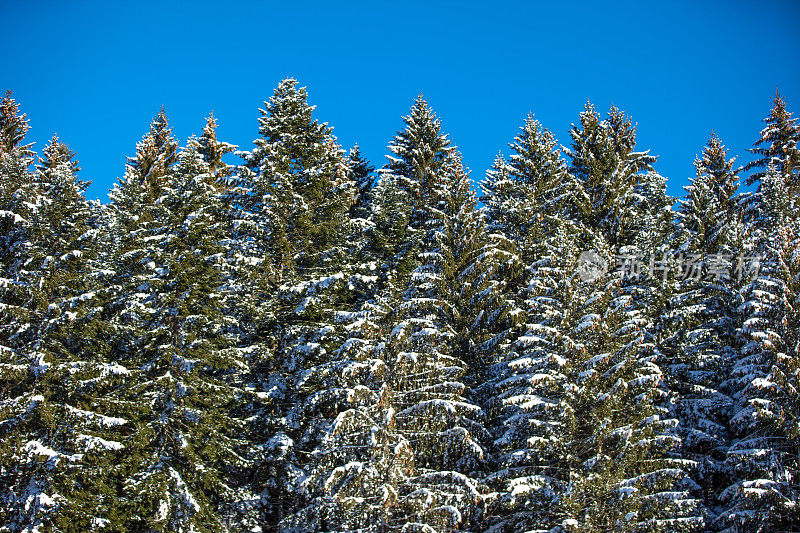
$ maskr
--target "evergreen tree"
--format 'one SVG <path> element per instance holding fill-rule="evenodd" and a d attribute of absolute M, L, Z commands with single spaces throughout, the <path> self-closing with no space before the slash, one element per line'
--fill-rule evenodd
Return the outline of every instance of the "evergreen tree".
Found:
<path fill-rule="evenodd" d="M 373 189 L 375 182 L 375 178 L 374 174 L 375 168 L 361 154 L 359 146 L 356 144 L 348 154 L 347 164 L 351 181 L 355 184 L 356 193 L 355 200 L 350 209 L 350 218 L 354 220 L 363 219 L 368 219 L 370 214 L 373 195 Z"/>
<path fill-rule="evenodd" d="M 117 429 L 127 421 L 114 415 L 116 410 L 104 396 L 127 375 L 125 369 L 107 360 L 102 327 L 90 273 L 95 249 L 94 237 L 87 224 L 89 207 L 82 193 L 88 184 L 76 178 L 78 166 L 71 151 L 54 136 L 34 173 L 26 173 L 29 183 L 21 183 L 15 193 L 26 192 L 27 216 L 24 226 L 25 245 L 16 252 L 17 266 L 12 285 L 23 288 L 26 296 L 14 309 L 28 322 L 12 335 L 0 371 L 3 390 L 2 418 L 0 429 L 3 462 L 0 468 L 3 490 L 0 501 L 0 520 L 14 531 L 30 530 L 43 527 L 66 531 L 78 531 L 98 526 L 108 520 L 108 503 L 113 501 L 111 482 L 101 474 L 111 458 L 107 455 L 120 447 Z M 3 159 L 21 160 L 17 144 Z"/>
<path fill-rule="evenodd" d="M 636 128 L 622 111 L 612 106 L 606 120 L 602 120 L 591 103 L 587 103 L 580 117 L 580 125 L 574 125 L 570 131 L 573 146 L 565 151 L 571 160 L 570 172 L 580 184 L 575 207 L 580 221 L 587 227 L 593 228 L 600 232 L 613 247 L 631 244 L 638 220 L 630 211 L 631 207 L 638 199 L 636 188 L 642 181 L 642 172 L 651 170 L 656 158 L 647 152 L 637 152 L 635 148 Z"/>
<path fill-rule="evenodd" d="M 235 414 L 242 399 L 240 384 L 245 365 L 227 337 L 219 290 L 223 279 L 219 264 L 221 225 L 215 218 L 219 200 L 212 170 L 200 152 L 200 144 L 192 137 L 171 172 L 163 177 L 161 195 L 155 203 L 153 231 L 139 235 L 142 240 L 155 242 L 152 264 L 139 281 L 136 310 L 136 337 L 131 340 L 125 357 L 136 370 L 131 387 L 119 395 L 130 403 L 135 431 L 126 441 L 123 457 L 114 474 L 123 481 L 121 507 L 125 512 L 127 528 L 175 531 L 218 531 L 234 527 L 233 502 L 253 499 L 240 488 L 242 475 L 249 465 L 242 430 L 244 424 Z"/>
<path fill-rule="evenodd" d="M 420 527 L 431 527 L 438 531 L 473 528 L 482 520 L 483 492 L 480 482 L 487 465 L 486 445 L 489 441 L 483 410 L 475 403 L 477 386 L 485 380 L 486 345 L 493 346 L 494 321 L 502 319 L 503 307 L 502 293 L 494 275 L 498 258 L 494 244 L 487 238 L 480 215 L 474 209 L 476 200 L 458 155 L 454 153 L 427 197 L 434 202 L 425 208 L 429 219 L 423 223 L 428 231 L 421 248 L 419 266 L 413 271 L 388 340 L 388 346 L 392 359 L 390 380 L 397 409 L 398 430 L 410 441 L 414 454 L 415 474 L 402 486 L 398 517 Z"/>
<path fill-rule="evenodd" d="M 797 248 L 797 198 L 787 190 L 783 173 L 776 167 L 770 166 L 759 187 L 763 208 L 786 206 L 759 214 L 750 228 L 753 249 L 764 252 L 756 274 L 741 290 L 743 302 L 740 308 L 744 316 L 740 332 L 742 347 L 734 360 L 729 386 L 735 403 L 732 419 L 733 438 L 726 461 L 733 483 L 722 492 L 724 508 L 720 522 L 733 530 L 761 531 L 789 529 L 797 523 L 798 438 L 796 409 L 798 404 L 797 377 L 797 298 L 796 291 L 798 275 Z"/>
<path fill-rule="evenodd" d="M 748 185 L 762 181 L 767 175 L 767 170 L 770 165 L 776 168 L 777 172 L 784 178 L 790 193 L 798 194 L 800 187 L 797 183 L 797 177 L 800 172 L 800 125 L 792 113 L 788 111 L 785 101 L 776 90 L 770 115 L 762 121 L 767 125 L 762 131 L 751 152 L 758 157 L 745 166 L 745 170 L 756 170 L 747 179 Z"/>
<path fill-rule="evenodd" d="M 9 154 L 16 148 L 23 150 L 29 149 L 31 145 L 21 145 L 30 128 L 27 117 L 24 113 L 20 114 L 19 110 L 19 106 L 12 96 L 12 92 L 7 90 L 0 104 L 0 154 Z"/>
<path fill-rule="evenodd" d="M 0 171 L 0 265 L 3 269 L 0 273 L 0 296 L 2 319 L 0 327 L 0 345 L 11 351 L 29 323 L 25 309 L 28 291 L 24 284 L 24 270 L 29 258 L 29 250 L 33 237 L 32 216 L 35 209 L 38 193 L 34 188 L 34 181 L 30 169 L 35 157 L 29 146 L 21 144 L 29 128 L 28 121 L 25 114 L 20 113 L 18 105 L 8 91 L 0 104 Z"/>
<path fill-rule="evenodd" d="M 255 150 L 245 155 L 246 165 L 255 176 L 250 177 L 249 194 L 244 207 L 260 216 L 259 222 L 268 224 L 267 241 L 278 279 L 291 278 L 297 270 L 322 272 L 332 269 L 335 262 L 342 258 L 342 245 L 349 221 L 347 215 L 354 195 L 353 184 L 348 176 L 344 155 L 327 123 L 319 123 L 311 116 L 315 108 L 307 103 L 307 90 L 298 86 L 296 80 L 289 78 L 281 82 L 261 113 L 259 124 L 260 138 L 255 140 Z"/>
<path fill-rule="evenodd" d="M 448 138 L 441 130 L 441 122 L 420 94 L 412 105 L 409 115 L 403 117 L 405 128 L 397 132 L 387 148 L 392 154 L 384 168 L 380 169 L 381 181 L 376 192 L 376 222 L 375 248 L 379 250 L 390 279 L 399 276 L 398 288 L 405 285 L 405 278 L 414 268 L 420 240 L 426 235 L 427 206 L 435 205 L 434 191 L 454 150 Z"/>
<path fill-rule="evenodd" d="M 558 481 L 558 468 L 563 422 L 559 422 L 570 408 L 558 399 L 565 395 L 567 365 L 571 343 L 567 332 L 574 281 L 568 265 L 575 262 L 576 226 L 570 221 L 566 206 L 574 188 L 554 137 L 529 115 L 511 146 L 512 153 L 508 161 L 500 155 L 482 184 L 487 219 L 490 229 L 501 234 L 510 244 L 504 268 L 500 272 L 510 311 L 503 342 L 496 350 L 494 373 L 483 387 L 489 393 L 486 405 L 492 415 L 488 426 L 495 436 L 493 471 L 486 480 L 498 493 L 489 511 L 488 523 L 496 530 L 532 529 L 552 523 L 551 509 L 568 480 Z"/>
<path fill-rule="evenodd" d="M 721 489 L 726 486 L 726 467 L 724 463 L 730 439 L 729 424 L 733 402 L 722 385 L 729 375 L 737 344 L 741 281 L 735 271 L 736 264 L 743 260 L 741 245 L 743 230 L 737 195 L 739 168 L 734 167 L 735 159 L 727 159 L 727 150 L 713 132 L 701 155 L 695 160 L 696 176 L 686 188 L 686 198 L 681 201 L 677 214 L 679 232 L 675 241 L 684 271 L 681 279 L 674 278 L 675 287 L 666 314 L 666 324 L 661 347 L 674 416 L 679 420 L 678 432 L 683 440 L 679 455 L 691 465 L 691 477 L 696 485 L 695 494 L 702 503 L 708 527 L 714 522 Z"/>
<path fill-rule="evenodd" d="M 673 429 L 677 421 L 670 418 L 664 404 L 663 373 L 659 366 L 656 317 L 659 288 L 652 275 L 639 268 L 629 269 L 623 261 L 621 268 L 597 278 L 587 299 L 581 305 L 583 316 L 575 330 L 575 341 L 579 346 L 567 400 L 575 417 L 568 425 L 570 484 L 561 506 L 567 530 L 602 530 L 608 528 L 628 530 L 693 528 L 701 524 L 693 500 L 678 485 L 686 476 L 678 461 L 669 458 L 679 440 Z M 662 225 L 643 229 L 646 210 L 655 207 L 656 218 L 665 221 L 661 211 L 668 202 L 662 178 L 652 173 L 653 156 L 636 150 L 636 129 L 622 111 L 612 107 L 604 121 L 588 103 L 579 126 L 572 126 L 571 170 L 578 183 L 574 206 L 580 223 L 593 231 L 590 239 L 584 241 L 605 264 L 613 267 L 618 258 L 627 258 L 631 265 L 640 265 L 653 250 L 646 245 L 658 241 L 657 235 L 669 231 Z"/>
<path fill-rule="evenodd" d="M 491 381 L 494 398 L 489 404 L 494 421 L 489 425 L 496 433 L 494 444 L 495 464 L 486 481 L 498 492 L 489 513 L 493 531 L 508 531 L 548 529 L 561 522 L 558 506 L 567 489 L 569 482 L 567 463 L 570 453 L 567 429 L 569 421 L 575 417 L 572 406 L 567 402 L 571 371 L 579 346 L 574 339 L 574 332 L 582 315 L 580 303 L 585 300 L 584 289 L 577 274 L 578 240 L 574 227 L 566 223 L 559 226 L 553 224 L 554 233 L 540 243 L 541 254 L 527 269 L 530 281 L 524 292 L 525 330 L 503 354 L 498 377 Z"/>

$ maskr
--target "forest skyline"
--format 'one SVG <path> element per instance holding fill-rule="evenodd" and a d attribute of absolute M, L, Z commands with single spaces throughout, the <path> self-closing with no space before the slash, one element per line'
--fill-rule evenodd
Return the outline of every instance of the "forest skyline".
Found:
<path fill-rule="evenodd" d="M 29 139 L 41 149 L 55 132 L 81 155 L 84 178 L 93 182 L 86 194 L 104 202 L 114 181 L 123 175 L 125 160 L 162 104 L 179 139 L 184 140 L 203 127 L 203 117 L 213 110 L 218 119 L 220 136 L 248 151 L 257 131 L 256 112 L 281 78 L 293 76 L 309 88 L 317 119 L 331 124 L 343 147 L 359 144 L 364 155 L 377 166 L 383 166 L 386 147 L 414 99 L 421 91 L 437 112 L 477 183 L 530 111 L 566 145 L 568 131 L 587 99 L 603 110 L 615 103 L 639 123 L 639 142 L 660 157 L 655 168 L 668 178 L 668 193 L 679 197 L 693 172 L 693 159 L 714 129 L 741 163 L 746 163 L 753 135 L 776 87 L 791 102 L 800 100 L 800 69 L 795 68 L 800 39 L 791 21 L 800 17 L 799 4 L 780 0 L 763 3 L 745 2 L 615 3 L 609 7 L 582 1 L 561 6 L 538 2 L 512 3 L 491 7 L 479 3 L 385 4 L 310 2 L 299 8 L 287 4 L 243 2 L 226 11 L 200 1 L 192 11 L 172 3 L 112 4 L 87 1 L 74 4 L 2 2 L 0 12 L 7 21 L 30 20 L 31 24 L 11 24 L 0 36 L 0 47 L 9 58 L 0 76 L 0 87 L 13 90 L 33 123 Z M 101 131 L 104 143 L 94 142 Z"/>

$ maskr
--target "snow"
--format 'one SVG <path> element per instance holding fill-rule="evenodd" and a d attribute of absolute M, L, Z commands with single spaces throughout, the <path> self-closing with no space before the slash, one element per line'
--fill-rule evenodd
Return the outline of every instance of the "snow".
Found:
<path fill-rule="evenodd" d="M 106 440 L 99 437 L 83 434 L 79 434 L 76 439 L 77 443 L 82 446 L 85 451 L 94 450 L 98 448 L 108 450 L 120 450 L 125 447 L 120 443 L 115 441 Z"/>
<path fill-rule="evenodd" d="M 126 424 L 129 422 L 123 418 L 107 416 L 97 413 L 76 408 L 69 405 L 65 405 L 66 409 L 71 413 L 82 419 L 98 423 L 101 427 L 112 427 Z"/>

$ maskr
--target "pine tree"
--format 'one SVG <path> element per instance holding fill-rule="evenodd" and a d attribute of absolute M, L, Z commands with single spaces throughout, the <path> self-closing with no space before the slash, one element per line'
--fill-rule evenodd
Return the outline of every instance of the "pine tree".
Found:
<path fill-rule="evenodd" d="M 488 522 L 496 530 L 532 529 L 552 523 L 551 511 L 567 480 L 558 478 L 559 458 L 563 453 L 560 428 L 569 409 L 560 399 L 564 397 L 566 384 L 565 366 L 572 348 L 566 329 L 569 318 L 574 281 L 568 265 L 577 261 L 575 226 L 570 220 L 566 202 L 574 189 L 553 135 L 529 115 L 511 146 L 512 153 L 508 161 L 500 155 L 482 184 L 489 227 L 509 241 L 508 255 L 500 275 L 509 305 L 509 319 L 506 324 L 503 342 L 496 350 L 495 374 L 483 387 L 489 394 L 485 404 L 491 414 L 489 429 L 495 433 L 493 471 L 486 480 L 498 493 L 488 513 Z"/>
<path fill-rule="evenodd" d="M 8 91 L 0 104 L 0 170 L 0 222 L 1 226 L 0 241 L 0 263 L 2 267 L 0 289 L 2 305 L 1 311 L 3 318 L 0 328 L 0 345 L 10 349 L 27 322 L 24 307 L 27 291 L 20 279 L 28 259 L 28 249 L 33 236 L 32 219 L 37 193 L 30 170 L 35 157 L 29 146 L 21 144 L 29 128 L 28 121 L 25 114 L 20 113 L 18 105 Z"/>
<path fill-rule="evenodd" d="M 152 237 L 162 231 L 161 225 L 165 219 L 164 207 L 156 203 L 177 159 L 177 142 L 172 135 L 166 114 L 162 108 L 151 123 L 149 130 L 136 145 L 136 156 L 128 158 L 124 176 L 114 186 L 110 194 L 110 224 L 104 228 L 103 246 L 106 250 L 104 259 L 105 267 L 99 274 L 104 278 L 106 286 L 102 298 L 106 302 L 107 318 L 113 329 L 111 342 L 117 360 L 126 359 L 130 354 L 134 340 L 139 336 L 146 311 L 142 304 L 148 293 L 138 288 L 147 286 L 147 281 L 159 267 L 155 259 L 161 251 L 157 239 Z"/>
<path fill-rule="evenodd" d="M 261 305 L 269 306 L 268 312 L 257 317 L 253 348 L 261 353 L 253 374 L 265 399 L 265 407 L 254 420 L 253 431 L 260 433 L 257 484 L 267 503 L 262 510 L 264 522 L 275 526 L 308 509 L 309 501 L 317 497 L 315 481 L 307 477 L 317 466 L 311 454 L 325 438 L 326 432 L 341 410 L 346 410 L 346 386 L 331 390 L 313 376 L 329 374 L 330 365 L 336 365 L 336 350 L 348 338 L 345 326 L 335 322 L 339 312 L 350 312 L 358 305 L 358 295 L 363 289 L 356 266 L 346 262 L 353 226 L 348 215 L 356 190 L 347 162 L 328 125 L 312 118 L 314 107 L 307 103 L 307 91 L 290 78 L 281 82 L 261 112 L 260 135 L 252 152 L 244 154 L 246 165 L 233 180 L 239 212 L 238 240 L 243 243 L 241 256 L 256 265 L 266 263 L 256 284 Z M 330 405 L 321 404 L 322 398 L 330 398 Z"/>
<path fill-rule="evenodd" d="M 553 134 L 529 114 L 519 132 L 510 146 L 512 153 L 507 161 L 500 155 L 482 184 L 483 199 L 487 206 L 486 215 L 492 231 L 501 232 L 529 254 L 533 252 L 534 246 L 541 239 L 541 235 L 533 230 L 543 216 L 568 215 L 564 211 L 564 197 L 573 189 L 567 169 Z M 526 257 L 522 260 L 529 264 L 531 257 Z"/>
<path fill-rule="evenodd" d="M 244 207 L 259 214 L 262 222 L 269 224 L 267 241 L 278 278 L 292 277 L 296 270 L 323 272 L 342 258 L 342 245 L 349 221 L 347 216 L 354 194 L 352 181 L 348 178 L 344 155 L 327 123 L 318 123 L 312 116 L 315 107 L 307 104 L 307 89 L 298 86 L 296 80 L 289 78 L 281 82 L 261 113 L 259 124 L 260 138 L 255 140 L 256 148 L 245 156 L 247 167 L 256 175 L 251 178 L 249 205 Z"/>
<path fill-rule="evenodd" d="M 677 260 L 683 263 L 683 275 L 673 278 L 675 286 L 665 313 L 665 329 L 660 347 L 663 353 L 662 364 L 668 374 L 667 382 L 671 395 L 674 416 L 679 420 L 678 432 L 682 439 L 680 457 L 693 465 L 690 472 L 696 486 L 695 494 L 702 503 L 708 528 L 714 522 L 721 489 L 727 485 L 724 461 L 730 441 L 729 421 L 733 402 L 722 385 L 729 373 L 737 345 L 737 331 L 740 321 L 738 310 L 740 281 L 734 270 L 743 253 L 740 248 L 743 230 L 737 195 L 739 168 L 734 167 L 735 159 L 727 159 L 727 150 L 713 132 L 701 155 L 695 160 L 696 176 L 686 188 L 686 198 L 681 201 L 678 211 Z"/>
<path fill-rule="evenodd" d="M 582 318 L 580 305 L 583 288 L 577 275 L 578 265 L 577 235 L 574 227 L 567 223 L 557 225 L 550 221 L 555 232 L 538 244 L 541 254 L 528 268 L 530 281 L 524 293 L 525 330 L 503 354 L 499 375 L 491 382 L 495 400 L 489 403 L 495 420 L 489 426 L 497 432 L 494 444 L 495 464 L 486 481 L 499 493 L 488 516 L 493 531 L 510 531 L 545 529 L 559 523 L 558 503 L 566 492 L 569 481 L 567 465 L 570 454 L 567 427 L 574 415 L 572 406 L 567 401 L 570 384 L 571 369 L 579 347 L 573 338 L 578 319 Z"/>
<path fill-rule="evenodd" d="M 135 431 L 126 441 L 123 458 L 114 473 L 123 482 L 121 506 L 129 529 L 149 528 L 160 531 L 220 531 L 234 526 L 235 512 L 231 503 L 251 499 L 239 480 L 248 467 L 247 446 L 241 435 L 244 424 L 235 414 L 243 397 L 239 384 L 246 369 L 238 351 L 231 349 L 222 312 L 220 249 L 221 225 L 214 215 L 221 209 L 212 170 L 200 152 L 200 144 L 193 137 L 179 155 L 177 165 L 162 180 L 161 196 L 157 198 L 153 230 L 139 237 L 155 243 L 150 260 L 154 263 L 139 280 L 136 313 L 136 336 L 131 340 L 124 357 L 136 369 L 130 389 L 118 394 L 130 403 Z"/>
<path fill-rule="evenodd" d="M 693 528 L 701 524 L 692 499 L 677 485 L 687 477 L 677 461 L 670 459 L 670 453 L 680 442 L 673 429 L 676 423 L 664 406 L 663 372 L 658 365 L 657 326 L 653 312 L 659 289 L 651 273 L 627 271 L 624 263 L 620 268 L 597 278 L 586 301 L 581 304 L 584 314 L 574 332 L 579 356 L 574 359 L 567 402 L 575 415 L 568 428 L 570 484 L 561 506 L 564 526 L 569 530 L 602 530 L 610 527 L 624 530 Z M 641 235 L 645 210 L 655 206 L 658 218 L 667 200 L 662 179 L 651 172 L 655 158 L 646 152 L 636 152 L 636 129 L 622 111 L 613 107 L 602 121 L 589 103 L 581 116 L 581 126 L 571 129 L 572 148 L 567 152 L 571 159 L 571 169 L 579 187 L 575 195 L 578 220 L 594 234 L 585 242 L 605 264 L 613 267 L 618 256 L 640 264 L 649 251 L 645 245 L 659 240 L 654 236 L 669 230 L 661 226 L 646 229 L 651 235 Z"/>
<path fill-rule="evenodd" d="M 100 475 L 111 458 L 107 455 L 122 446 L 116 440 L 118 427 L 127 423 L 105 399 L 105 392 L 118 385 L 128 372 L 107 359 L 93 283 L 90 276 L 95 247 L 94 237 L 87 224 L 89 207 L 82 193 L 88 184 L 76 178 L 78 165 L 68 147 L 53 137 L 35 171 L 26 173 L 29 182 L 20 184 L 15 193 L 29 193 L 24 247 L 18 250 L 14 285 L 25 289 L 26 297 L 16 309 L 28 322 L 10 337 L 12 348 L 5 354 L 0 373 L 4 391 L 1 426 L 3 463 L 0 467 L 3 489 L 0 511 L 2 522 L 15 530 L 44 527 L 67 531 L 85 530 L 107 520 L 107 504 L 112 498 L 108 480 Z M 19 148 L 16 144 L 4 158 L 20 160 Z"/>
<path fill-rule="evenodd" d="M 31 145 L 21 145 L 30 128 L 28 122 L 27 115 L 19 113 L 19 106 L 12 96 L 12 92 L 7 90 L 0 104 L 0 146 L 0 154 L 9 154 L 16 148 L 23 150 L 29 149 Z"/>
<path fill-rule="evenodd" d="M 350 209 L 350 218 L 354 220 L 363 219 L 368 219 L 370 214 L 373 195 L 373 189 L 375 182 L 375 178 L 374 174 L 375 168 L 361 154 L 359 146 L 357 144 L 348 152 L 347 164 L 351 181 L 355 184 L 356 192 L 355 199 Z"/>

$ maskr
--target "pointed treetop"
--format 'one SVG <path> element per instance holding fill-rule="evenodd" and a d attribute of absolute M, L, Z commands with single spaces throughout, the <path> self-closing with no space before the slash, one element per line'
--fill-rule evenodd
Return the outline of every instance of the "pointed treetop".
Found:
<path fill-rule="evenodd" d="M 611 129 L 611 134 L 614 141 L 616 150 L 620 153 L 628 154 L 634 151 L 636 140 L 636 133 L 637 125 L 627 116 L 625 112 L 612 105 L 608 113 L 608 123 Z"/>
<path fill-rule="evenodd" d="M 387 168 L 390 173 L 415 182 L 424 187 L 437 171 L 441 169 L 445 163 L 455 150 L 446 135 L 441 132 L 441 122 L 421 94 L 415 100 L 408 115 L 403 117 L 405 128 L 397 133 L 387 148 L 395 155 L 387 156 L 389 160 Z"/>
<path fill-rule="evenodd" d="M 39 159 L 39 168 L 50 170 L 54 169 L 60 165 L 67 164 L 70 170 L 73 174 L 80 171 L 74 152 L 54 134 L 43 151 L 42 155 Z"/>
<path fill-rule="evenodd" d="M 151 123 L 148 132 L 137 145 L 136 156 L 128 159 L 128 164 L 142 182 L 148 185 L 155 198 L 161 185 L 162 179 L 169 171 L 172 166 L 177 160 L 177 153 L 178 143 L 173 136 L 163 105 Z"/>
<path fill-rule="evenodd" d="M 232 153 L 237 149 L 235 145 L 228 143 L 219 141 L 216 134 L 217 122 L 212 111 L 206 119 L 206 123 L 204 127 L 201 136 L 197 139 L 198 151 L 209 166 L 209 169 L 219 177 L 224 177 L 230 174 L 229 166 L 221 160 L 227 154 Z"/>
<path fill-rule="evenodd" d="M 320 125 L 311 117 L 316 106 L 308 105 L 308 92 L 306 87 L 298 87 L 298 81 L 293 78 L 288 78 L 281 81 L 274 91 L 273 94 L 265 104 L 265 109 L 259 109 L 262 115 L 259 119 L 259 132 L 265 139 L 274 141 L 273 137 L 277 134 L 279 135 L 305 127 L 309 124 L 313 124 L 315 130 L 321 126 L 326 132 L 330 130 L 325 123 Z"/>
<path fill-rule="evenodd" d="M 739 215 L 739 206 L 736 197 L 739 183 L 738 175 L 741 169 L 734 166 L 735 158 L 727 159 L 727 150 L 713 130 L 701 154 L 695 158 L 696 175 L 685 188 L 687 194 L 685 198 L 680 200 L 678 211 L 678 218 L 682 227 L 697 246 L 706 253 L 716 253 L 726 242 L 727 232 L 719 229 L 735 222 Z"/>
<path fill-rule="evenodd" d="M 562 157 L 556 140 L 553 134 L 529 113 L 517 136 L 509 145 L 513 152 L 509 158 L 509 169 L 512 177 L 523 183 L 534 184 L 548 184 L 552 185 L 552 181 L 562 176 L 566 171 L 566 164 Z"/>
<path fill-rule="evenodd" d="M 724 185 L 724 181 L 734 174 L 739 173 L 734 168 L 736 157 L 729 159 L 727 157 L 728 151 L 717 134 L 713 130 L 710 134 L 709 139 L 703 149 L 702 157 L 697 157 L 694 163 L 698 175 L 709 175 L 720 186 Z"/>
<path fill-rule="evenodd" d="M 0 103 L 0 153 L 9 152 L 15 147 L 19 145 L 25 137 L 30 128 L 26 114 L 20 112 L 19 106 L 16 101 L 12 98 L 12 92 L 8 90 Z"/>
<path fill-rule="evenodd" d="M 776 89 L 770 114 L 762 121 L 766 125 L 760 134 L 760 138 L 754 143 L 754 147 L 750 151 L 758 157 L 746 165 L 744 170 L 757 170 L 747 180 L 748 185 L 760 181 L 766 176 L 767 167 L 771 165 L 775 166 L 779 174 L 783 175 L 788 187 L 796 192 L 800 189 L 800 184 L 796 178 L 800 170 L 800 125 L 792 113 L 788 111 L 785 101 Z"/>
<path fill-rule="evenodd" d="M 350 175 L 355 183 L 358 190 L 363 191 L 370 189 L 373 185 L 375 180 L 373 174 L 375 167 L 371 165 L 369 161 L 361 154 L 359 145 L 355 144 L 348 154 L 348 166 Z"/>

